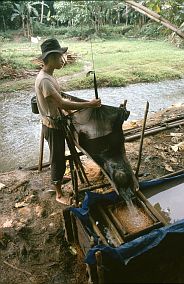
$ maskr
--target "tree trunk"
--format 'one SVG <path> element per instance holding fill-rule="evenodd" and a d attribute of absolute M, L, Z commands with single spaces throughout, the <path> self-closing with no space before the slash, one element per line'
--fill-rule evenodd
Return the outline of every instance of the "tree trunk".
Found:
<path fill-rule="evenodd" d="M 2 15 L 3 23 L 4 32 L 6 32 L 6 25 L 4 15 Z"/>
<path fill-rule="evenodd" d="M 22 27 L 24 35 L 24 37 L 26 37 L 26 33 L 25 24 L 25 19 L 26 18 L 22 17 Z"/>
<path fill-rule="evenodd" d="M 44 22 L 43 21 L 44 5 L 44 1 L 42 1 L 41 4 L 41 12 L 40 23 Z"/>
<path fill-rule="evenodd" d="M 166 19 L 155 12 L 138 3 L 134 1 L 125 0 L 125 2 L 137 11 L 145 15 L 150 18 L 166 27 L 171 30 L 175 32 L 181 37 L 184 39 L 184 33 L 175 25 L 171 23 Z"/>
<path fill-rule="evenodd" d="M 126 26 L 128 26 L 128 14 L 129 10 L 128 12 L 129 8 L 128 10 L 128 5 L 126 5 L 126 13 L 125 11 L 126 15 L 125 18 L 126 16 Z"/>

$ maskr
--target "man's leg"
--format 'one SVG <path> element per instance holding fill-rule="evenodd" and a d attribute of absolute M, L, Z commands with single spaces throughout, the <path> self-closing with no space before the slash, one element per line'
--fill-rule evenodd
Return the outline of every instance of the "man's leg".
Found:
<path fill-rule="evenodd" d="M 68 204 L 67 200 L 64 196 L 61 189 L 62 182 L 66 167 L 65 156 L 65 137 L 61 129 L 54 129 L 43 126 L 44 130 L 44 136 L 48 142 L 49 147 L 50 151 L 50 157 L 51 173 L 51 177 L 52 183 L 56 192 L 56 200 L 64 204 Z"/>

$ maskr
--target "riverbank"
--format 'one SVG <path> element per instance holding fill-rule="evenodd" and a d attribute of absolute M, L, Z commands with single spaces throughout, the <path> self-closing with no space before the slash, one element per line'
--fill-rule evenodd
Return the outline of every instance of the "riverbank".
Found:
<path fill-rule="evenodd" d="M 178 48 L 166 41 L 157 40 L 131 39 L 120 38 L 115 40 L 103 40 L 97 39 L 93 41 L 93 55 L 94 63 L 97 79 L 98 87 L 118 87 L 143 82 L 158 82 L 162 80 L 183 78 L 184 72 L 184 49 Z M 39 67 L 33 63 L 34 59 L 40 54 L 40 45 L 44 38 L 37 44 L 33 44 L 29 42 L 3 42 L 0 51 L 4 66 L 9 65 L 11 71 L 9 75 L 6 67 L 0 77 L 0 93 L 5 93 L 27 89 L 34 89 L 34 81 Z M 75 63 L 66 65 L 62 70 L 57 70 L 56 75 L 59 78 L 67 76 L 67 80 L 64 80 L 62 87 L 66 90 L 93 88 L 93 76 L 86 77 L 86 73 L 92 69 L 93 64 L 92 60 L 91 43 L 88 41 L 80 41 L 76 39 L 71 39 L 63 40 L 62 37 L 58 37 L 61 44 L 69 47 L 69 52 L 73 53 L 77 55 L 77 59 Z M 11 68 L 16 71 L 13 74 Z"/>
<path fill-rule="evenodd" d="M 49 283 L 87 284 L 86 270 L 83 262 L 84 258 L 77 247 L 71 247 L 65 242 L 63 222 L 62 214 L 63 206 L 55 201 L 55 197 L 54 193 L 50 191 L 50 172 L 49 168 L 45 168 L 42 172 L 21 170 L 17 170 L 0 174 L 0 180 L 5 186 L 0 188 L 0 199 L 1 203 L 0 212 L 0 243 L 1 257 L 0 255 L 1 266 L 0 270 L 2 283 L 28 284 L 29 283 L 42 284 Z M 184 168 L 184 148 L 175 146 L 183 141 L 184 126 L 179 126 L 145 138 L 144 142 L 140 172 L 141 176 L 140 180 L 150 179 L 158 177 L 180 170 Z M 184 114 L 184 105 L 180 105 L 171 107 L 156 113 L 149 118 L 147 122 L 147 127 Z M 99 168 L 91 161 L 82 157 L 86 172 L 91 183 L 95 183 L 103 178 L 99 174 Z M 133 169 L 136 169 L 139 146 L 139 140 L 125 144 L 127 155 Z M 142 125 L 142 120 L 124 123 L 124 129 L 129 129 Z M 70 196 L 72 185 L 70 180 L 64 187 L 66 196 Z M 66 174 L 70 176 L 68 168 Z"/>

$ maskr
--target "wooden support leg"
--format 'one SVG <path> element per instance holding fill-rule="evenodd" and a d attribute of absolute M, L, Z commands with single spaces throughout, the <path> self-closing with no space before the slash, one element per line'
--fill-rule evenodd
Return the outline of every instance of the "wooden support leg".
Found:
<path fill-rule="evenodd" d="M 139 149 L 139 154 L 138 159 L 137 166 L 135 174 L 136 178 L 138 178 L 138 175 L 141 162 L 142 150 L 143 145 L 144 135 L 146 124 L 147 116 L 149 108 L 149 103 L 147 100 L 147 102 L 144 115 L 143 125 L 141 135 L 141 137 Z"/>
<path fill-rule="evenodd" d="M 40 145 L 40 149 L 39 158 L 38 171 L 42 171 L 43 157 L 44 143 L 44 138 L 43 129 L 41 130 Z"/>
<path fill-rule="evenodd" d="M 79 203 L 79 198 L 78 194 L 79 196 L 78 191 L 78 179 L 77 174 L 75 168 L 74 170 L 74 174 L 73 172 L 74 180 L 74 185 L 75 199 L 76 206 L 78 207 Z"/>
<path fill-rule="evenodd" d="M 74 240 L 74 243 L 77 244 L 79 243 L 78 238 L 78 233 L 77 229 L 76 220 L 74 216 L 70 210 L 70 215 L 72 224 L 72 228 Z"/>
<path fill-rule="evenodd" d="M 86 263 L 86 268 L 88 276 L 88 284 L 94 284 L 94 282 L 92 280 L 92 275 L 90 266 L 87 264 Z"/>
<path fill-rule="evenodd" d="M 71 157 L 69 160 L 70 170 L 71 174 L 72 182 L 73 191 L 75 199 L 75 206 L 78 206 L 79 202 L 78 191 L 78 179 L 76 170 L 74 166 L 74 163 Z"/>
<path fill-rule="evenodd" d="M 73 228 L 70 212 L 69 208 L 67 208 L 63 210 L 63 215 L 65 226 L 65 236 L 68 243 L 69 243 L 72 242 L 70 243 L 74 242 L 73 229 Z"/>
<path fill-rule="evenodd" d="M 74 163 L 77 170 L 78 175 L 81 181 L 81 183 L 84 183 L 84 179 L 86 181 L 89 186 L 90 184 L 81 161 L 79 156 L 76 150 L 72 134 L 70 128 L 65 125 L 63 125 L 63 129 L 66 135 L 66 140 L 71 154 L 73 158 Z"/>
<path fill-rule="evenodd" d="M 73 190 L 74 192 L 74 167 L 72 157 L 70 157 L 69 160 L 70 171 L 72 180 L 72 184 Z"/>
<path fill-rule="evenodd" d="M 98 284 L 104 284 L 104 273 L 102 263 L 102 256 L 101 251 L 97 251 L 95 254 L 97 265 L 97 270 L 98 280 Z"/>

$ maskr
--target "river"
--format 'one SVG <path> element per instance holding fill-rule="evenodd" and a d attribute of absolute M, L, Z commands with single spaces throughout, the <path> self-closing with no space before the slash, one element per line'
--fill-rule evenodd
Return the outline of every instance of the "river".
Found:
<path fill-rule="evenodd" d="M 0 116 L 1 120 L 0 129 L 1 133 L 0 142 L 1 151 L 0 162 L 0 172 L 3 172 L 16 169 L 20 167 L 27 167 L 38 163 L 40 131 L 41 127 L 40 122 L 39 115 L 36 115 L 31 112 L 31 99 L 35 92 L 21 92 L 17 93 L 7 94 L 0 94 L 0 102 L 1 112 Z M 143 118 L 146 101 L 149 101 L 150 105 L 149 114 L 170 106 L 173 104 L 184 103 L 184 79 L 179 79 L 181 80 L 168 81 L 157 83 L 148 83 L 136 84 L 118 88 L 99 88 L 98 92 L 103 104 L 118 106 L 127 98 L 127 108 L 130 112 L 129 120 L 133 120 Z M 69 94 L 86 99 L 90 99 L 94 98 L 94 90 L 77 90 L 75 91 L 69 92 Z M 45 142 L 44 157 L 44 162 L 48 162 L 48 148 Z"/>

